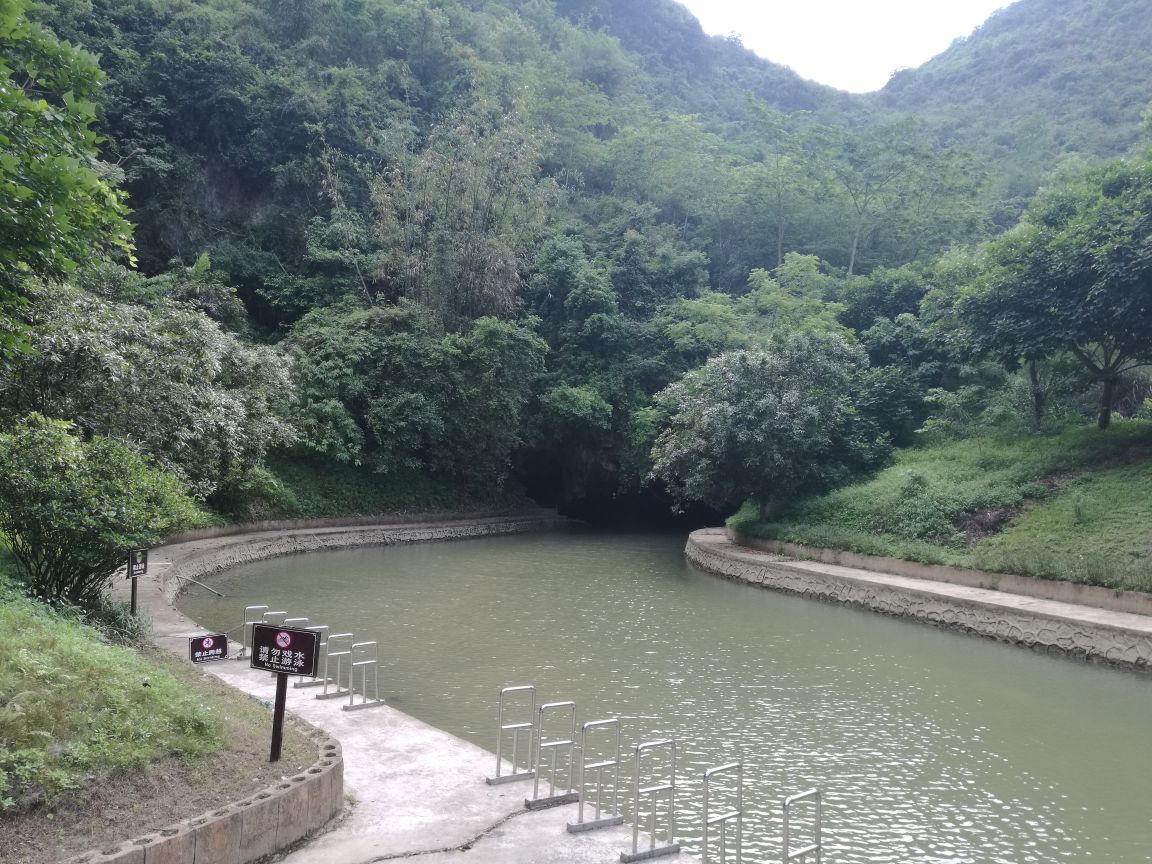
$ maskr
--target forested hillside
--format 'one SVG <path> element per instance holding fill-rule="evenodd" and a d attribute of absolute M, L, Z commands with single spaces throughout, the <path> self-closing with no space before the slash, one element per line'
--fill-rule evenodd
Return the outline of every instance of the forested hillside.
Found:
<path fill-rule="evenodd" d="M 867 98 L 877 108 L 915 114 L 939 130 L 944 137 L 992 160 L 998 167 L 997 194 L 1007 201 L 1001 210 L 1004 219 L 1014 219 L 1020 208 L 1013 205 L 1030 197 L 1045 176 L 1062 159 L 1076 154 L 1090 158 L 1113 157 L 1125 152 L 1140 139 L 1140 126 L 1152 100 L 1149 78 L 1152 46 L 1152 16 L 1143 0 L 1019 0 L 994 13 L 984 25 L 921 67 L 897 72 L 882 91 Z"/>
<path fill-rule="evenodd" d="M 74 136 L 57 149 L 89 172 L 72 180 L 113 207 L 55 267 L 11 249 L 4 282 L 15 299 L 5 332 L 30 351 L 9 352 L 0 373 L 0 418 L 13 435 L 31 434 L 33 413 L 70 423 L 78 435 L 124 441 L 175 474 L 197 500 L 224 514 L 292 512 L 311 492 L 285 484 L 336 466 L 400 490 L 413 483 L 437 501 L 524 485 L 539 500 L 587 510 L 620 495 L 727 507 L 758 490 L 688 494 L 688 463 L 667 436 L 691 426 L 680 401 L 705 384 L 684 377 L 724 354 L 772 355 L 726 366 L 741 376 L 770 375 L 801 417 L 785 435 L 798 447 L 829 422 L 804 459 L 851 454 L 819 471 L 791 475 L 796 490 L 829 485 L 880 463 L 922 426 L 1003 414 L 1031 387 L 1021 422 L 1036 425 L 1087 410 L 1106 384 L 1108 407 L 1132 414 L 1143 400 L 1136 355 L 1080 363 L 1094 336 L 995 341 L 962 299 L 1023 271 L 1010 246 L 981 245 L 1012 222 L 1059 152 L 1101 153 L 1136 140 L 1137 84 L 1109 90 L 1115 135 L 1106 146 L 1085 127 L 1041 152 L 1027 150 L 1028 117 L 1042 109 L 1053 128 L 1071 115 L 1100 118 L 1098 92 L 1063 86 L 1060 75 L 1032 76 L 1063 102 L 1033 98 L 1026 112 L 1004 94 L 1008 54 L 987 46 L 1042 43 L 1055 64 L 1053 27 L 1136 82 L 1143 73 L 1136 43 L 1090 38 L 1084 22 L 1119 0 L 1021 0 L 923 70 L 899 74 L 881 95 L 860 99 L 805 81 L 724 38 L 710 37 L 672 0 L 47 0 L 27 10 L 28 18 L 99 58 L 84 91 L 45 74 L 42 58 L 21 56 L 9 38 L 11 97 L 45 96 L 43 116 L 67 116 Z M 1062 175 L 1085 220 L 1103 181 L 1083 168 Z M 125 206 L 130 209 L 134 263 L 126 257 Z M 12 191 L 15 213 L 39 192 Z M 954 123 L 933 105 L 959 105 Z M 4 0 L 16 23 L 24 3 Z M 1037 209 L 1033 227 L 1052 221 Z"/>

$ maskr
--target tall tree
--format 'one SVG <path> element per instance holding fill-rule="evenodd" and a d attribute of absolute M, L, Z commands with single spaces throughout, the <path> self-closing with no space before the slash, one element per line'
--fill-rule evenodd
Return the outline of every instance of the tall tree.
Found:
<path fill-rule="evenodd" d="M 1048 358 L 1065 351 L 1076 357 L 1101 385 L 1098 425 L 1103 430 L 1110 422 L 1117 382 L 1124 373 L 1152 363 L 1152 152 L 1131 160 L 1117 160 L 1047 191 L 1032 202 L 1021 225 L 990 245 L 990 268 L 961 300 L 958 309 L 975 345 L 1011 365 Z"/>
<path fill-rule="evenodd" d="M 8 317 L 27 277 L 59 278 L 75 270 L 80 263 L 131 252 L 131 230 L 122 196 L 110 180 L 111 170 L 97 161 L 97 137 L 90 127 L 96 117 L 93 99 L 103 80 L 94 56 L 57 39 L 51 32 L 25 18 L 26 0 L 0 0 L 0 358 L 17 343 L 20 328 Z"/>
<path fill-rule="evenodd" d="M 802 334 L 780 341 L 769 351 L 738 351 L 720 355 L 660 393 L 656 401 L 670 419 L 653 446 L 653 475 L 667 484 L 676 501 L 698 500 L 720 509 L 752 499 L 762 511 L 796 496 L 821 491 L 882 458 L 887 452 L 887 436 L 855 403 L 857 377 L 868 361 L 861 349 L 835 334 Z"/>

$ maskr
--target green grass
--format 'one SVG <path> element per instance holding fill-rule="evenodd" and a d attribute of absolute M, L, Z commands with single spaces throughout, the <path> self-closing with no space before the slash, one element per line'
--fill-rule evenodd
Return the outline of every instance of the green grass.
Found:
<path fill-rule="evenodd" d="M 194 756 L 217 751 L 224 745 L 220 722 L 212 705 L 206 705 L 188 681 L 126 647 L 110 644 L 95 629 L 19 595 L 7 578 L 0 581 L 0 812 L 58 800 L 81 787 L 94 775 L 103 777 L 138 769 L 152 761 L 170 755 Z M 9 562 L 0 561 L 0 567 L 9 571 Z"/>
<path fill-rule="evenodd" d="M 1052 437 L 992 435 L 911 449 L 899 453 L 893 465 L 871 478 L 795 504 L 769 522 L 761 521 L 753 509 L 746 507 L 729 519 L 729 526 L 751 535 L 848 551 L 1141 590 L 1152 590 L 1152 422 L 1123 420 L 1104 433 L 1092 428 L 1074 428 Z M 987 536 L 972 530 L 971 515 L 999 512 L 1006 521 Z"/>

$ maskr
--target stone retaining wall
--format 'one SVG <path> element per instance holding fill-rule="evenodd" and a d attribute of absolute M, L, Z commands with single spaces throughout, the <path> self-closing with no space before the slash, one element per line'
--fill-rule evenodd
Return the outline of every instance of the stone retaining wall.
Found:
<path fill-rule="evenodd" d="M 308 732 L 318 745 L 319 757 L 309 768 L 253 795 L 152 833 L 100 850 L 93 850 L 68 859 L 64 864 L 249 864 L 288 847 L 324 826 L 343 810 L 343 760 L 339 742 L 299 718 L 294 717 L 287 721 Z"/>
<path fill-rule="evenodd" d="M 773 558 L 767 554 L 739 549 L 714 529 L 692 533 L 684 554 L 693 565 L 716 575 L 821 600 L 855 606 L 1046 651 L 1084 659 L 1098 660 L 1133 669 L 1152 669 L 1152 621 L 1121 613 L 1066 607 L 1067 615 L 1052 611 L 1048 601 L 1019 598 L 953 585 L 950 592 L 944 587 L 922 582 L 920 588 L 908 577 L 873 574 L 872 578 L 858 578 L 835 572 L 838 568 Z M 1135 626 L 1118 626 L 1112 622 L 1126 619 Z"/>
<path fill-rule="evenodd" d="M 384 516 L 350 516 L 326 518 L 269 520 L 237 524 L 221 525 L 189 530 L 173 535 L 166 540 L 166 546 L 191 541 L 271 531 L 294 531 L 325 528 L 369 526 L 378 526 L 383 523 L 394 524 L 405 524 L 460 521 L 470 519 L 527 518 L 556 518 L 555 511 L 540 508 L 463 511 L 435 511 Z"/>
<path fill-rule="evenodd" d="M 519 516 L 443 523 L 378 525 L 319 531 L 315 530 L 270 532 L 182 543 L 164 547 L 153 552 L 153 560 L 160 562 L 166 554 L 170 565 L 163 575 L 163 588 L 166 599 L 171 603 L 187 583 L 181 576 L 202 581 L 207 577 L 241 564 L 294 554 L 368 546 L 386 546 L 404 543 L 459 540 L 544 530 L 555 530 L 571 523 L 565 518 L 553 514 L 542 516 Z"/>

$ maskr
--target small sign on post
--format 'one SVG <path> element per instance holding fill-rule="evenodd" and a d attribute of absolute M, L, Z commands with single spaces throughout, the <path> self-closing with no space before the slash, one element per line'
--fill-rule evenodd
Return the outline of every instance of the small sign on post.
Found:
<path fill-rule="evenodd" d="M 281 754 L 283 720 L 285 708 L 288 676 L 293 675 L 315 676 L 319 651 L 319 632 L 310 630 L 257 623 L 253 625 L 252 640 L 251 668 L 266 670 L 277 673 L 276 698 L 275 696 L 270 762 L 278 762 Z"/>
<path fill-rule="evenodd" d="M 148 570 L 148 549 L 138 548 L 130 550 L 129 554 L 128 569 L 128 578 L 137 578 L 146 574 Z"/>
<path fill-rule="evenodd" d="M 192 663 L 200 663 L 226 659 L 228 655 L 228 640 L 226 634 L 212 634 L 204 636 L 189 637 L 189 656 Z"/>
<path fill-rule="evenodd" d="M 148 550 L 141 548 L 129 549 L 126 571 L 126 575 L 131 581 L 130 611 L 132 615 L 137 615 L 137 579 L 147 573 L 148 567 Z"/>

